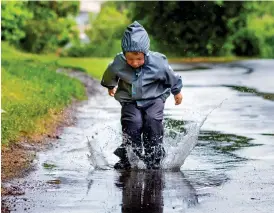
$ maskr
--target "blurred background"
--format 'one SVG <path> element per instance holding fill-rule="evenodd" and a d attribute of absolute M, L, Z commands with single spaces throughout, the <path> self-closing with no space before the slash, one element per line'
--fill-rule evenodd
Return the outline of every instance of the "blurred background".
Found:
<path fill-rule="evenodd" d="M 194 1 L 155 1 L 151 2 L 143 1 L 136 2 L 132 1 L 117 1 L 113 2 L 101 1 L 2 1 L 1 30 L 1 40 L 6 41 L 25 51 L 39 54 L 53 52 L 61 56 L 84 57 L 82 56 L 110 57 L 121 51 L 120 40 L 126 26 L 135 20 L 139 21 L 146 29 L 150 36 L 152 50 L 161 52 L 173 57 L 225 56 L 242 56 L 247 57 L 274 58 L 274 2 L 268 1 Z"/>

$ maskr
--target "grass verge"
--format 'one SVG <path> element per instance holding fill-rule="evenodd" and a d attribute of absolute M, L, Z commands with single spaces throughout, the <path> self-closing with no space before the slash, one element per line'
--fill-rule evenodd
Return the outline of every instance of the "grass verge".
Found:
<path fill-rule="evenodd" d="M 56 59 L 52 56 L 45 56 L 37 57 L 34 55 L 22 53 L 13 49 L 6 44 L 2 44 L 2 49 L 1 72 L 2 72 L 1 85 L 2 95 L 1 99 L 2 103 L 1 109 L 5 111 L 1 113 L 1 143 L 6 146 L 22 137 L 30 137 L 34 135 L 46 133 L 52 122 L 49 118 L 59 117 L 58 116 L 66 106 L 68 106 L 74 99 L 81 100 L 86 98 L 84 86 L 77 80 L 56 72 L 58 65 Z"/>

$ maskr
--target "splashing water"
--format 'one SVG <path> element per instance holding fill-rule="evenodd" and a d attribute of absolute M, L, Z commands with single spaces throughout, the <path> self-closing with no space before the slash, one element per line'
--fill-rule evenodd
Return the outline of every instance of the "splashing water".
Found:
<path fill-rule="evenodd" d="M 182 133 L 172 129 L 166 129 L 165 132 L 164 143 L 163 143 L 165 151 L 166 151 L 166 157 L 163 159 L 162 164 L 162 168 L 165 169 L 179 169 L 183 164 L 185 160 L 190 153 L 198 142 L 198 139 L 199 131 L 201 127 L 206 119 L 206 117 L 200 122 L 190 122 L 185 128 L 185 133 Z"/>
<path fill-rule="evenodd" d="M 190 112 L 185 110 L 186 117 L 180 119 L 176 118 L 176 119 L 167 118 L 164 122 L 164 133 L 163 144 L 166 154 L 165 158 L 161 161 L 161 167 L 168 170 L 179 169 L 183 165 L 185 160 L 196 145 L 198 141 L 198 137 L 200 129 L 208 117 L 215 109 L 220 107 L 223 102 L 222 102 L 208 113 L 205 116 L 197 112 Z M 97 129 L 97 133 L 90 138 L 88 136 L 88 145 L 90 153 L 89 158 L 94 169 L 109 169 L 120 159 L 112 153 L 121 144 L 122 136 L 121 128 L 117 128 L 112 125 L 102 127 L 102 126 L 93 127 Z M 129 160 L 133 168 L 144 169 L 146 168 L 144 162 L 137 157 L 129 145 L 127 149 Z M 167 121 L 173 121 L 171 124 Z M 120 123 L 116 123 L 116 125 L 120 125 Z M 190 117 L 186 119 L 188 115 Z"/>

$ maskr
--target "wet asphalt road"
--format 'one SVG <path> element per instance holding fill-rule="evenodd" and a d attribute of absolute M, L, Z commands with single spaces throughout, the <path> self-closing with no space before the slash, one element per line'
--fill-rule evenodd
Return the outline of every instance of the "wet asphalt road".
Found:
<path fill-rule="evenodd" d="M 182 75 L 185 86 L 183 90 L 184 98 L 183 105 L 175 106 L 172 97 L 167 100 L 165 111 L 165 127 L 178 132 L 193 131 L 193 137 L 198 137 L 198 143 L 187 158 L 179 171 L 152 171 L 144 170 L 125 172 L 112 170 L 112 166 L 118 159 L 111 153 L 121 141 L 120 124 L 120 106 L 113 98 L 106 96 L 107 92 L 99 86 L 89 99 L 76 109 L 77 122 L 75 126 L 65 128 L 60 140 L 47 150 L 38 154 L 36 170 L 23 179 L 14 180 L 11 184 L 25 186 L 26 190 L 25 195 L 15 197 L 11 196 L 6 198 L 12 205 L 11 212 L 56 212 L 60 213 L 71 212 L 75 213 L 94 212 L 98 213 L 113 212 L 212 212 L 273 212 L 274 208 L 274 109 L 273 95 L 274 89 L 274 60 L 255 60 L 222 65 L 204 64 L 205 69 L 197 69 L 191 65 L 173 64 L 173 68 Z M 195 130 L 187 129 L 187 123 L 193 122 L 199 123 L 213 108 L 217 108 L 208 117 L 200 130 L 199 135 L 195 135 Z M 90 149 L 89 143 L 98 145 L 96 149 Z M 181 153 L 176 153 L 178 159 Z M 182 72 L 179 70 L 192 70 Z M 172 141 L 172 136 L 168 140 Z"/>

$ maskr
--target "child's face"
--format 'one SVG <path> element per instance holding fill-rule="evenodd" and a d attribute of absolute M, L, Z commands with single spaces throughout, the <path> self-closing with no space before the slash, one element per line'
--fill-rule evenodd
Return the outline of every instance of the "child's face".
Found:
<path fill-rule="evenodd" d="M 144 57 L 144 53 L 138 52 L 126 52 L 125 54 L 126 60 L 129 65 L 134 68 L 137 68 L 143 65 L 145 61 Z"/>

